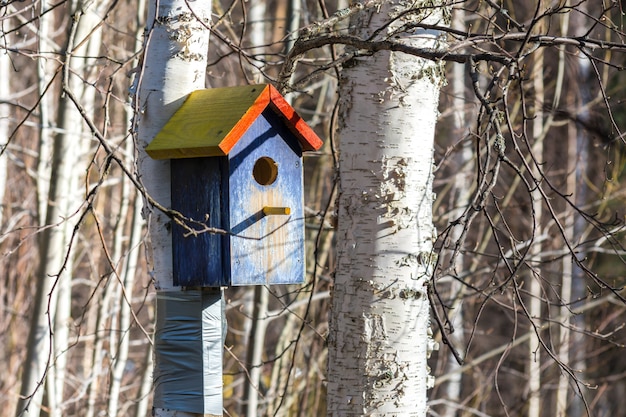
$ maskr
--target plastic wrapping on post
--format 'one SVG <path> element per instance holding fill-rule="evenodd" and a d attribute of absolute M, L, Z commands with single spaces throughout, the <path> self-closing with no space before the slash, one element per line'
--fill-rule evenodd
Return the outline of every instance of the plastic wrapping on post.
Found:
<path fill-rule="evenodd" d="M 223 340 L 221 291 L 217 289 L 201 289 L 188 291 L 157 292 L 157 315 L 155 336 L 154 401 L 154 408 L 167 409 L 195 413 L 222 415 L 222 354 Z"/>

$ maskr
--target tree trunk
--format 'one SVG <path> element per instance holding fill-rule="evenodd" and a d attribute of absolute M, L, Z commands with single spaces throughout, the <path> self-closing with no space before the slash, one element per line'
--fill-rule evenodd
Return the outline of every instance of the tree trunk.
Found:
<path fill-rule="evenodd" d="M 23 416 L 39 416 L 43 396 L 43 384 L 51 371 L 50 380 L 47 387 L 50 392 L 48 400 L 52 415 L 56 415 L 62 393 L 65 362 L 61 356 L 57 363 L 57 355 L 65 355 L 68 334 L 61 328 L 53 341 L 53 327 L 55 322 L 67 324 L 66 319 L 69 315 L 69 282 L 71 278 L 72 260 L 69 252 L 69 244 L 74 228 L 69 219 L 76 210 L 78 205 L 75 197 L 76 179 L 86 171 L 80 165 L 81 133 L 82 119 L 71 100 L 66 96 L 62 96 L 59 105 L 58 124 L 59 130 L 54 139 L 51 172 L 47 203 L 45 224 L 49 226 L 42 232 L 41 243 L 39 272 L 28 343 L 27 357 L 24 364 L 20 397 L 16 414 Z M 81 60 L 74 61 L 71 55 L 79 51 L 73 49 L 76 42 L 84 40 L 79 37 L 85 22 L 80 20 L 83 13 L 81 3 L 73 7 L 73 17 L 66 49 L 64 88 L 69 88 L 77 97 L 82 94 L 83 82 L 70 68 L 78 62 L 80 67 Z M 63 298 L 59 299 L 59 294 L 66 294 Z"/>
<path fill-rule="evenodd" d="M 444 70 L 438 64 L 400 53 L 381 52 L 369 57 L 355 57 L 343 70 L 340 85 L 341 102 L 339 222 L 337 235 L 338 263 L 335 279 L 329 340 L 328 391 L 328 416 L 384 415 L 426 416 L 426 392 L 430 382 L 427 358 L 433 345 L 429 335 L 429 305 L 426 290 L 434 262 L 432 251 L 435 232 L 432 223 L 433 136 L 437 115 L 438 96 Z M 378 11 L 362 12 L 353 22 L 357 35 L 366 36 L 406 9 L 401 1 L 382 4 Z M 441 23 L 443 8 L 420 13 L 421 2 L 412 3 L 412 12 L 403 15 L 402 24 L 427 18 L 430 23 Z M 414 45 L 436 47 L 438 34 L 417 30 L 410 36 L 403 33 L 395 35 Z M 385 29 L 391 32 L 400 22 L 396 21 Z"/>
<path fill-rule="evenodd" d="M 532 326 L 539 328 L 541 324 L 542 310 L 542 301 L 544 297 L 542 293 L 542 274 L 539 266 L 533 266 L 529 274 L 530 286 L 530 297 L 528 311 L 534 323 L 531 327 L 531 334 L 528 347 L 529 398 L 528 417 L 539 417 L 541 413 L 541 353 L 542 349 L 538 333 L 532 331 Z M 533 84 L 535 95 L 535 110 L 533 122 L 533 146 L 532 151 L 536 160 L 543 161 L 543 143 L 544 131 L 542 106 L 544 102 L 543 63 L 543 54 L 541 50 L 535 54 L 535 59 L 533 75 Z M 541 194 L 537 189 L 533 193 L 533 209 L 534 217 L 531 221 L 536 225 L 533 240 L 542 234 L 543 203 Z M 530 257 L 540 256 L 542 248 L 541 243 L 537 242 L 530 249 Z M 536 178 L 540 178 L 537 166 L 532 165 L 532 175 Z"/>
<path fill-rule="evenodd" d="M 45 94 L 56 72 L 58 63 L 43 59 L 37 61 L 38 94 L 41 99 L 38 108 L 40 114 L 39 147 L 37 170 L 37 179 L 36 179 L 38 199 L 38 218 L 40 226 L 45 224 L 50 176 L 50 159 L 52 143 L 52 125 L 50 113 L 52 100 L 53 88 Z M 41 15 L 39 25 L 38 48 L 40 52 L 48 50 L 47 45 L 48 37 L 54 22 L 54 13 L 43 13 L 51 6 L 47 0 L 41 0 L 40 11 Z"/>
<path fill-rule="evenodd" d="M 0 104 L 0 192 L 0 232 L 3 232 L 4 212 L 4 198 L 6 186 L 7 174 L 7 160 L 8 158 L 6 148 L 8 144 L 8 140 L 10 133 L 10 128 L 11 124 L 10 120 L 11 108 L 8 104 Z M 0 54 L 0 73 L 6 75 L 0 78 L 0 97 L 10 97 L 10 87 L 8 74 L 10 73 L 10 59 L 7 51 L 2 51 Z M 4 35 L 7 42 L 10 42 L 8 35 Z"/>
<path fill-rule="evenodd" d="M 189 2 L 182 0 L 150 1 L 143 62 L 143 67 L 137 77 L 135 87 L 137 91 L 135 114 L 137 126 L 136 136 L 138 155 L 137 160 L 139 177 L 150 197 L 164 207 L 171 207 L 170 181 L 170 164 L 168 160 L 151 160 L 143 150 L 181 105 L 188 94 L 197 89 L 204 88 L 205 82 L 211 10 L 211 1 Z M 144 215 L 147 219 L 150 239 L 147 249 L 151 271 L 157 291 L 157 299 L 164 303 L 184 298 L 180 287 L 173 287 L 173 268 L 170 218 L 153 205 L 150 200 L 145 200 Z M 155 382 L 154 415 L 158 417 L 195 415 L 196 411 L 182 410 L 179 406 L 187 405 L 181 400 L 173 401 L 176 406 L 169 407 L 171 397 L 164 386 L 163 372 L 164 368 L 162 345 L 159 341 L 176 339 L 176 335 L 172 338 L 165 337 L 165 324 L 169 318 L 168 312 L 157 309 L 157 327 L 155 335 Z M 221 314 L 221 303 L 219 298 L 212 303 L 213 311 L 197 310 L 197 314 Z M 221 415 L 221 391 L 220 398 L 210 405 L 214 408 L 203 413 Z M 198 361 L 202 364 L 203 358 L 199 356 Z M 183 381 L 186 375 L 178 375 Z M 221 371 L 221 350 L 219 356 Z M 177 369 L 168 369 L 175 373 Z"/>
<path fill-rule="evenodd" d="M 576 207 L 584 207 L 587 203 L 588 198 L 587 171 L 589 164 L 589 145 L 591 141 L 589 135 L 585 129 L 577 124 L 575 151 L 577 158 L 575 172 L 576 187 L 572 198 Z M 576 91 L 578 101 L 576 106 L 580 120 L 587 123 L 593 117 L 589 111 L 589 105 L 593 98 L 590 89 L 594 75 L 591 62 L 588 57 L 583 54 L 578 54 L 576 61 L 577 81 L 578 91 Z M 584 380 L 587 366 L 586 359 L 585 316 L 581 314 L 573 314 L 569 324 L 576 331 L 570 332 L 570 340 L 569 365 L 577 372 L 578 380 Z M 584 305 L 584 301 L 588 294 L 588 290 L 584 271 L 577 265 L 573 265 L 571 276 L 571 292 L 569 302 L 574 304 L 574 310 Z M 584 18 L 589 12 L 587 3 L 583 3 L 578 6 L 581 13 L 572 14 L 572 26 L 577 36 L 587 32 L 590 21 Z M 586 235 L 586 229 L 590 226 L 584 217 L 577 213 L 573 217 L 574 223 L 573 228 L 574 246 L 584 242 Z M 585 403 L 576 390 L 572 390 L 569 401 L 568 417 L 581 417 L 585 415 Z M 576 255 L 578 259 L 583 260 L 588 256 L 582 244 L 581 249 L 577 248 Z"/>
<path fill-rule="evenodd" d="M 466 86 L 465 65 L 455 64 L 452 71 L 454 119 L 455 134 L 462 140 L 460 153 L 456 158 L 459 169 L 454 179 L 452 209 L 449 219 L 453 221 L 461 217 L 466 208 L 470 204 L 471 190 L 472 186 L 471 182 L 470 163 L 472 159 L 472 143 L 467 137 L 467 121 L 471 120 L 470 110 L 466 106 Z M 464 356 L 465 333 L 464 328 L 464 307 L 463 303 L 466 287 L 456 279 L 452 279 L 450 284 L 451 306 L 449 317 L 453 330 L 448 337 L 453 346 L 463 358 Z M 445 408 L 443 417 L 456 417 L 458 406 L 461 402 L 462 382 L 462 372 L 457 372 L 460 367 L 453 352 L 449 352 L 446 372 L 450 377 L 445 389 L 446 397 L 450 402 Z M 453 13 L 453 28 L 459 30 L 466 30 L 465 17 L 465 10 L 461 8 L 454 8 Z M 465 271 L 467 262 L 462 251 L 457 254 L 453 267 L 455 271 Z M 463 224 L 457 224 L 451 234 L 451 242 L 456 243 L 461 239 Z"/>
<path fill-rule="evenodd" d="M 263 286 L 256 286 L 254 289 L 254 306 L 252 314 L 250 336 L 248 340 L 248 347 L 246 357 L 249 377 L 244 386 L 244 399 L 246 400 L 245 415 L 252 417 L 257 415 L 259 404 L 260 387 L 263 365 L 263 356 L 268 319 L 267 315 L 268 307 L 269 293 L 268 289 Z"/>

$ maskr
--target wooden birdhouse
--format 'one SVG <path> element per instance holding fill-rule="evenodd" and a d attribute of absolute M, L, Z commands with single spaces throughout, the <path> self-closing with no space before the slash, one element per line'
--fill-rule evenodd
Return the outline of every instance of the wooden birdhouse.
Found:
<path fill-rule="evenodd" d="M 254 85 L 193 91 L 145 150 L 153 159 L 171 159 L 171 188 L 172 208 L 193 221 L 186 223 L 193 232 L 177 224 L 172 228 L 174 273 L 174 285 L 209 287 L 236 285 L 304 283 L 305 266 L 302 152 L 320 149 L 322 142 L 272 85 Z M 211 229 L 225 230 L 226 234 L 213 233 Z"/>

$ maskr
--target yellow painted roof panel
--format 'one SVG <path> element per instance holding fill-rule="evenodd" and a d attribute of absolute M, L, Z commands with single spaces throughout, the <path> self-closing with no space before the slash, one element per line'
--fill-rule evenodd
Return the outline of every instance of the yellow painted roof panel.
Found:
<path fill-rule="evenodd" d="M 265 86 L 249 86 L 198 90 L 191 93 L 180 108 L 165 125 L 146 149 L 147 153 L 155 159 L 167 159 L 209 156 L 217 156 L 226 154 L 220 147 L 221 143 L 238 123 L 255 102 Z"/>

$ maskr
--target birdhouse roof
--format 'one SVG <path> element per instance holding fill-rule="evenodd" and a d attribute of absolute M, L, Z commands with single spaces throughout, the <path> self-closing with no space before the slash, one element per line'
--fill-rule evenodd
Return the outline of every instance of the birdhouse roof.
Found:
<path fill-rule="evenodd" d="M 266 109 L 270 109 L 284 120 L 285 124 L 298 140 L 304 152 L 321 148 L 322 141 L 286 101 L 282 95 L 271 85 L 266 84 L 206 89 L 192 92 L 181 106 L 146 148 L 148 155 L 155 159 L 170 159 L 228 155 L 230 151 L 253 123 Z"/>

